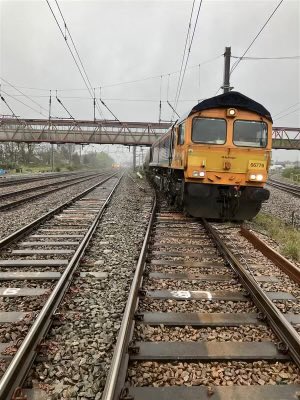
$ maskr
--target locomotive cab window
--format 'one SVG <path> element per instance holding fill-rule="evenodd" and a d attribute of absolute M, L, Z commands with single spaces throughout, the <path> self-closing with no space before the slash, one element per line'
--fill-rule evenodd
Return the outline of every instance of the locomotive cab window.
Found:
<path fill-rule="evenodd" d="M 224 119 L 206 118 L 193 118 L 192 135 L 192 140 L 194 143 L 217 144 L 225 144 L 226 140 L 226 122 Z"/>
<path fill-rule="evenodd" d="M 180 145 L 184 144 L 184 140 L 185 130 L 184 124 L 180 124 L 182 125 L 179 125 L 178 130 L 178 142 L 176 142 Z"/>
<path fill-rule="evenodd" d="M 264 122 L 256 121 L 236 120 L 234 123 L 233 138 L 233 142 L 236 146 L 253 147 L 263 147 L 263 148 L 267 146 L 267 124 Z"/>

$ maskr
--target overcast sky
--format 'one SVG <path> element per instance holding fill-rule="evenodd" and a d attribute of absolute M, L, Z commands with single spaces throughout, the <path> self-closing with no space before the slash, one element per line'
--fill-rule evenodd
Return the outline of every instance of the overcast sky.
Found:
<path fill-rule="evenodd" d="M 59 4 L 93 87 L 97 88 L 96 95 L 102 98 L 120 120 L 143 121 L 157 121 L 159 116 L 159 100 L 162 99 L 162 120 L 169 120 L 172 112 L 166 102 L 168 100 L 173 103 L 179 74 L 174 72 L 179 71 L 184 47 L 187 28 L 193 1 L 82 1 L 57 0 Z M 13 84 L 47 110 L 49 99 L 49 90 L 58 90 L 58 96 L 69 111 L 75 118 L 93 119 L 92 101 L 48 6 L 46 0 L 26 1 L 0 1 L 1 23 L 1 77 Z M 241 56 L 280 1 L 203 0 L 201 9 L 177 110 L 181 114 L 191 108 L 200 99 L 213 96 L 222 84 L 223 74 L 223 54 L 226 46 L 231 46 L 233 56 Z M 274 116 L 274 126 L 300 126 L 300 58 L 289 60 L 242 60 L 231 76 L 231 84 L 235 89 L 263 104 Z M 300 56 L 300 1 L 285 0 L 278 9 L 246 55 L 250 57 Z M 1 92 L 16 114 L 25 117 L 43 117 L 37 113 Z M 2 90 L 46 114 L 47 112 L 8 86 L 2 80 Z M 52 115 L 69 116 L 57 102 L 53 102 Z M 276 152 L 275 158 L 297 158 L 298 152 Z M 60 23 L 61 19 L 54 0 L 49 1 Z M 1 102 L 0 114 L 11 114 L 6 105 Z M 111 115 L 102 107 L 103 116 L 112 119 Z M 133 84 L 124 82 L 142 80 Z M 200 0 L 195 1 L 196 10 Z"/>

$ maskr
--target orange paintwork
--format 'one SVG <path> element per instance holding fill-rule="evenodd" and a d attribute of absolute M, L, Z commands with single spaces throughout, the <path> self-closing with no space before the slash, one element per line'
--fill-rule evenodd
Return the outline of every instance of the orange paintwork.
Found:
<path fill-rule="evenodd" d="M 234 117 L 227 117 L 227 109 L 212 109 L 199 112 L 189 117 L 183 122 L 185 125 L 185 140 L 183 145 L 178 145 L 177 140 L 178 128 L 176 128 L 176 137 L 171 166 L 171 168 L 183 170 L 186 182 L 198 182 L 212 184 L 218 184 L 244 186 L 263 186 L 266 181 L 271 158 L 272 128 L 271 122 L 253 112 L 237 109 L 237 115 Z M 191 141 L 191 136 L 192 120 L 196 117 L 209 117 L 226 119 L 227 123 L 227 136 L 226 143 L 221 145 L 213 144 L 196 144 Z M 233 124 L 236 119 L 264 122 L 268 125 L 268 142 L 267 147 L 263 148 L 249 147 L 241 147 L 233 144 Z M 250 181 L 250 175 L 254 173 L 263 175 L 263 181 Z M 205 177 L 201 178 L 197 177 L 193 179 L 193 171 L 205 171 Z"/>

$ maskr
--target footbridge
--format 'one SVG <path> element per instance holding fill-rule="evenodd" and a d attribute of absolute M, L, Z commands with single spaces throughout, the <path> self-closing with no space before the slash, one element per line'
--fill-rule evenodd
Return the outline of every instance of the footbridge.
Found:
<path fill-rule="evenodd" d="M 117 144 L 135 146 L 151 146 L 154 141 L 158 138 L 171 126 L 171 122 L 123 122 L 116 120 L 84 120 L 62 119 L 25 119 L 6 117 L 0 117 L 0 142 L 16 142 L 39 143 L 45 142 L 59 144 L 67 143 L 82 144 Z M 278 149 L 300 149 L 300 128 L 280 127 L 273 127 L 273 148 Z"/>

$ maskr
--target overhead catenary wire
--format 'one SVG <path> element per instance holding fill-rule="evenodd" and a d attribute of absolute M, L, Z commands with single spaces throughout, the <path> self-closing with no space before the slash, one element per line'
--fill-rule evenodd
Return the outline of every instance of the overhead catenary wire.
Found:
<path fill-rule="evenodd" d="M 100 100 L 103 105 L 110 113 L 115 119 L 116 120 L 120 122 L 120 121 L 117 117 L 112 111 L 100 97 Z"/>
<path fill-rule="evenodd" d="M 6 92 L 2 89 L 2 92 L 11 98 L 12 98 L 16 101 L 22 104 L 26 107 L 39 114 L 45 116 L 44 114 L 43 114 L 38 110 L 30 106 L 22 101 L 18 99 L 13 95 L 10 94 Z"/>
<path fill-rule="evenodd" d="M 174 114 L 172 115 L 176 114 L 178 118 L 180 118 L 179 114 L 177 112 L 169 101 L 167 101 L 167 103 L 170 107 L 172 110 Z"/>
<path fill-rule="evenodd" d="M 176 101 L 179 89 L 182 73 L 184 62 L 184 61 L 186 57 L 186 52 L 188 44 L 189 37 L 191 28 L 191 23 L 194 9 L 195 1 L 196 0 L 193 0 L 192 6 L 190 14 L 188 26 L 186 34 L 184 49 L 183 51 L 181 63 L 179 73 L 178 81 L 176 89 L 174 102 L 175 106 L 174 108 L 176 108 Z M 172 115 L 172 117 L 171 120 L 173 117 Z"/>
<path fill-rule="evenodd" d="M 300 56 L 287 56 L 269 57 L 248 57 L 250 56 L 245 57 L 239 56 L 235 56 L 231 55 L 231 58 L 237 59 L 248 60 L 291 60 L 300 59 Z"/>
<path fill-rule="evenodd" d="M 300 107 L 298 107 L 298 108 L 283 115 L 278 117 L 279 118 L 275 118 L 275 120 L 278 120 L 283 118 L 300 110 Z"/>
<path fill-rule="evenodd" d="M 56 99 L 58 102 L 64 109 L 67 113 L 71 119 L 75 120 L 75 119 L 65 106 L 62 101 L 58 98 L 57 94 L 57 90 L 56 93 Z"/>
<path fill-rule="evenodd" d="M 100 98 L 104 101 L 128 102 L 151 102 L 155 103 L 159 102 L 159 97 L 158 99 L 144 98 L 114 98 L 108 97 L 106 98 Z M 65 99 L 85 100 L 89 100 L 90 102 L 90 97 L 84 96 L 60 96 L 60 99 L 67 100 Z M 197 98 L 193 98 L 189 99 L 179 99 L 178 102 L 195 102 L 199 99 Z M 49 95 L 35 95 L 34 98 L 49 98 Z M 161 102 L 163 103 L 167 103 L 168 99 L 162 99 Z M 22 97 L 22 95 L 14 95 L 14 97 Z"/>
<path fill-rule="evenodd" d="M 179 70 L 174 71 L 157 75 L 150 76 L 138 79 L 120 82 L 113 83 L 100 86 L 95 86 L 95 89 L 107 88 L 125 85 L 137 83 L 149 80 L 158 79 L 161 77 L 165 77 L 175 75 L 179 73 Z M 24 86 L 17 86 L 18 88 L 23 89 L 39 91 L 49 92 L 50 88 L 40 88 Z M 84 91 L 89 90 L 86 88 L 56 88 L 61 92 Z M 206 60 L 199 62 L 203 65 L 210 63 L 220 58 L 224 54 L 220 54 Z M 199 67 L 199 63 L 186 68 L 188 70 L 194 69 Z M 46 94 L 45 97 L 49 97 Z M 38 97 L 36 96 L 30 96 L 33 97 Z M 2 85 L 5 86 L 7 85 Z"/>
<path fill-rule="evenodd" d="M 79 72 L 86 87 L 92 99 L 93 99 L 93 91 L 92 86 L 86 72 L 85 68 L 83 67 L 80 68 L 80 65 L 83 65 L 82 62 L 81 58 L 77 56 L 79 61 L 79 64 L 67 40 L 66 33 L 65 35 L 63 31 L 53 10 L 49 2 L 49 0 L 46 0 L 46 1 L 51 12 L 60 31 L 68 48 L 71 55 Z M 65 29 L 68 33 L 71 39 L 71 42 L 74 43 L 73 39 L 72 39 L 67 26 L 66 22 L 58 5 L 57 0 L 55 0 L 58 7 L 64 23 Z M 97 101 L 97 108 L 99 113 L 104 120 L 104 117 L 98 102 Z M 78 52 L 75 45 L 73 44 L 74 50 L 75 48 L 75 53 L 78 54 Z"/>
<path fill-rule="evenodd" d="M 273 118 L 283 113 L 284 113 L 294 107 L 298 105 L 299 103 L 300 105 L 300 102 L 298 102 L 294 104 L 286 108 L 285 108 L 279 112 L 273 115 Z"/>
<path fill-rule="evenodd" d="M 184 70 L 183 71 L 181 80 L 180 84 L 179 89 L 175 103 L 174 108 L 177 109 L 178 100 L 179 100 L 183 84 L 189 58 L 190 55 L 193 42 L 195 33 L 197 26 L 198 21 L 201 8 L 203 0 L 200 0 L 197 13 L 192 35 L 189 45 L 185 62 Z"/>
<path fill-rule="evenodd" d="M 264 24 L 251 42 L 242 55 L 233 65 L 231 69 L 230 74 L 231 75 L 235 69 L 236 69 L 240 62 L 250 49 L 262 32 L 278 9 L 283 2 L 285 0 L 280 0 L 280 1 L 275 8 Z"/>
<path fill-rule="evenodd" d="M 88 76 L 86 70 L 84 66 L 81 58 L 78 51 L 72 36 L 66 22 L 60 7 L 57 0 L 55 0 L 55 2 L 58 8 L 60 14 L 64 23 L 64 26 L 67 33 L 68 31 L 68 34 L 70 38 L 77 56 L 80 64 L 87 80 L 89 84 L 90 88 L 92 88 L 92 85 Z M 67 41 L 67 38 L 65 33 L 65 41 Z"/>
<path fill-rule="evenodd" d="M 2 77 L 0 77 L 1 81 L 5 82 L 6 83 L 11 87 L 21 94 L 33 103 L 38 106 L 42 111 L 42 109 L 47 112 L 48 110 L 45 108 L 40 104 L 34 100 L 29 96 L 24 93 L 20 90 L 14 85 Z M 40 114 L 43 114 L 41 111 Z"/>
<path fill-rule="evenodd" d="M 74 48 L 79 61 L 82 68 L 89 84 L 91 89 L 92 89 L 92 85 L 90 81 L 83 63 L 76 46 L 74 42 L 71 34 L 67 25 L 64 17 L 61 10 L 57 0 L 55 0 L 57 6 L 59 10 L 61 16 L 63 20 L 65 28 L 68 33 Z M 114 117 L 117 121 L 118 119 L 115 115 L 111 110 L 105 103 L 102 103 L 106 108 Z M 98 102 L 97 98 L 95 96 L 95 88 L 93 88 L 93 95 L 94 93 L 93 100 L 93 104 Z M 102 115 L 100 108 L 98 108 L 100 115 Z M 65 40 L 67 40 L 66 37 Z M 94 118 L 95 120 L 95 115 Z"/>
<path fill-rule="evenodd" d="M 75 57 L 73 53 L 71 48 L 68 43 L 60 25 L 50 4 L 48 0 L 46 0 L 47 3 L 53 16 L 58 27 L 62 35 L 69 50 L 74 61 L 81 76 L 84 82 L 87 89 L 91 95 L 92 98 L 91 88 L 90 90 L 90 88 L 86 81 L 86 79 L 83 74 Z"/>
<path fill-rule="evenodd" d="M 5 103 L 7 107 L 11 112 L 13 117 L 15 117 L 18 121 L 19 119 L 17 115 L 16 115 L 10 106 L 7 102 L 6 100 L 2 95 L 1 93 L 0 96 L 1 100 Z"/>

